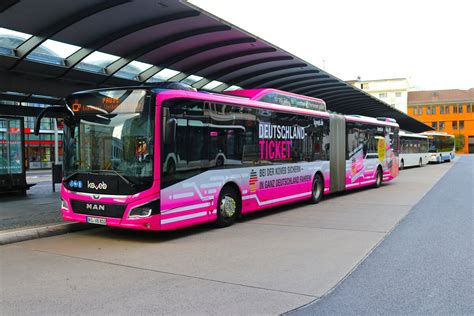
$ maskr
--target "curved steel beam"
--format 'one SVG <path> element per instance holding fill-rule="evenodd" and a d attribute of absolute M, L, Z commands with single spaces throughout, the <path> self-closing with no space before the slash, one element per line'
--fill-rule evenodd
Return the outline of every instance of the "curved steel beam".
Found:
<path fill-rule="evenodd" d="M 240 38 L 215 42 L 184 51 L 165 60 L 160 62 L 160 66 L 155 66 L 143 72 L 139 75 L 139 81 L 144 82 L 152 77 L 164 68 L 167 68 L 183 60 L 204 52 L 223 47 L 234 45 L 257 42 L 255 38 L 245 37 Z"/>
<path fill-rule="evenodd" d="M 74 24 L 88 17 L 117 6 L 131 2 L 131 0 L 109 0 L 102 3 L 91 6 L 78 12 L 76 12 L 64 18 L 58 22 L 45 28 L 41 31 L 24 42 L 18 47 L 16 48 L 15 52 L 18 59 L 16 63 L 10 67 L 10 70 L 14 69 L 21 62 L 33 51 L 44 42 L 53 36 Z"/>
<path fill-rule="evenodd" d="M 310 91 L 306 92 L 306 94 L 313 94 L 322 92 L 327 91 L 342 91 L 350 88 L 346 88 L 344 84 L 340 84 L 338 85 L 333 85 L 333 86 L 321 89 L 314 89 Z"/>
<path fill-rule="evenodd" d="M 273 52 L 277 50 L 272 47 L 264 47 L 262 48 L 257 48 L 249 49 L 244 51 L 236 52 L 232 52 L 228 54 L 212 58 L 206 61 L 201 63 L 197 66 L 185 68 L 180 70 L 184 73 L 191 74 L 197 74 L 203 71 L 208 68 L 218 64 L 222 62 L 228 61 L 230 60 L 252 55 Z"/>
<path fill-rule="evenodd" d="M 103 83 L 128 64 L 134 60 L 151 52 L 161 47 L 174 42 L 199 35 L 209 33 L 225 31 L 231 30 L 231 27 L 226 25 L 217 25 L 214 26 L 198 28 L 173 34 L 151 43 L 132 52 L 126 56 L 119 59 L 109 65 L 106 69 L 107 78 L 101 83 Z"/>
<path fill-rule="evenodd" d="M 302 94 L 310 94 L 317 93 L 320 91 L 326 91 L 331 90 L 337 88 L 342 88 L 346 86 L 344 83 L 327 83 L 329 84 L 325 84 L 318 86 L 319 87 L 315 89 L 313 88 L 308 88 L 304 90 L 306 92 L 299 92 Z"/>
<path fill-rule="evenodd" d="M 311 79 L 300 81 L 295 81 L 291 84 L 288 84 L 281 87 L 278 87 L 278 89 L 282 90 L 293 91 L 293 90 L 301 88 L 306 87 L 310 84 L 316 84 L 319 82 L 324 81 L 324 79 L 328 79 L 330 77 L 327 75 L 319 75 L 319 80 L 314 78 L 314 77 Z"/>
<path fill-rule="evenodd" d="M 73 68 L 94 52 L 124 37 L 150 27 L 182 19 L 198 16 L 200 13 L 196 11 L 186 11 L 155 18 L 129 26 L 125 28 L 94 40 L 89 43 L 65 59 L 65 63 L 68 69 L 58 77 L 61 77 L 65 75 Z"/>
<path fill-rule="evenodd" d="M 280 83 L 271 85 L 273 88 L 283 90 L 293 88 L 299 84 L 302 84 L 304 81 L 307 85 L 307 83 L 313 81 L 320 81 L 317 79 L 328 78 L 329 78 L 329 76 L 324 74 L 316 75 L 312 74 L 314 75 L 309 75 L 298 78 L 289 78 L 286 80 L 280 82 Z"/>
<path fill-rule="evenodd" d="M 248 87 L 260 87 L 265 85 L 270 84 L 270 85 L 276 81 L 278 82 L 282 79 L 284 79 L 288 78 L 292 76 L 297 76 L 307 74 L 312 74 L 310 73 L 316 74 L 320 72 L 317 70 L 301 70 L 299 71 L 295 71 L 281 74 L 275 75 L 268 77 L 256 79 L 253 80 L 249 79 L 243 82 L 243 86 Z"/>
<path fill-rule="evenodd" d="M 337 96 L 343 94 L 354 94 L 354 92 L 353 90 L 349 90 L 343 91 L 342 92 L 335 90 L 337 91 L 329 91 L 321 93 L 318 94 L 323 98 L 327 98 L 333 96 Z"/>
<path fill-rule="evenodd" d="M 2 13 L 7 10 L 14 5 L 20 2 L 19 0 L 3 0 L 0 4 L 0 13 Z"/>
<path fill-rule="evenodd" d="M 242 75 L 231 80 L 228 80 L 226 83 L 230 85 L 236 85 L 240 86 L 240 84 L 239 83 L 250 78 L 258 76 L 264 74 L 269 74 L 277 71 L 295 68 L 303 68 L 308 66 L 306 65 L 308 64 L 299 62 L 300 63 L 296 63 L 285 65 L 277 66 L 259 70 L 254 71 L 247 74 Z"/>
<path fill-rule="evenodd" d="M 221 79 L 226 76 L 236 71 L 249 67 L 256 65 L 277 61 L 291 60 L 294 58 L 290 56 L 274 56 L 272 57 L 267 57 L 249 61 L 240 64 L 232 65 L 205 75 L 205 79 L 203 79 L 194 84 L 193 83 L 193 87 L 200 88 L 213 80 L 222 81 Z"/>
<path fill-rule="evenodd" d="M 307 90 L 316 88 L 317 87 L 321 87 L 329 85 L 333 85 L 336 83 L 338 83 L 338 80 L 334 79 L 326 79 L 328 80 L 323 80 L 313 85 L 309 85 L 306 87 L 295 89 L 294 88 L 293 93 L 297 93 L 304 94 L 303 91 L 307 91 Z"/>

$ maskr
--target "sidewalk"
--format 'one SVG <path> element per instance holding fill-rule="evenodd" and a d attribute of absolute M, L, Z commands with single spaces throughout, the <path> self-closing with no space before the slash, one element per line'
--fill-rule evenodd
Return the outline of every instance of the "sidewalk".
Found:
<path fill-rule="evenodd" d="M 43 173 L 35 172 L 31 174 L 27 172 L 27 183 L 37 183 L 28 191 L 26 196 L 22 196 L 18 194 L 0 194 L 0 231 L 18 228 L 59 223 L 63 223 L 60 211 L 60 201 L 59 192 L 60 186 L 56 185 L 56 192 L 52 193 L 51 174 L 47 175 L 48 171 L 43 170 Z"/>

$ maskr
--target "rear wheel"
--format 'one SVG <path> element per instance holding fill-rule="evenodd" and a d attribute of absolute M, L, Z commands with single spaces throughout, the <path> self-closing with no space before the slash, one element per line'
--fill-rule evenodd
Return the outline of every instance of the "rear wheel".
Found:
<path fill-rule="evenodd" d="M 217 215 L 216 226 L 220 228 L 229 226 L 233 224 L 239 216 L 241 209 L 241 204 L 239 195 L 233 187 L 229 186 L 225 186 L 222 190 L 219 196 L 217 211 Z"/>
<path fill-rule="evenodd" d="M 380 187 L 380 186 L 382 183 L 382 179 L 383 173 L 382 175 L 382 170 L 379 166 L 377 169 L 376 179 L 376 183 L 375 181 L 374 187 L 376 188 Z"/>
<path fill-rule="evenodd" d="M 322 176 L 319 173 L 315 175 L 312 186 L 312 193 L 310 201 L 313 204 L 317 204 L 322 198 L 324 190 L 324 184 Z"/>
<path fill-rule="evenodd" d="M 173 160 L 171 159 L 170 159 L 167 165 L 167 174 L 170 175 L 174 174 L 176 171 L 176 166 Z"/>

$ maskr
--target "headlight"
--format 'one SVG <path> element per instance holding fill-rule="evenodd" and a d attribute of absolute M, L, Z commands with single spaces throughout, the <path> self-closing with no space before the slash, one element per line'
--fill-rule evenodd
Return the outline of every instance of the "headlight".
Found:
<path fill-rule="evenodd" d="M 131 209 L 128 215 L 129 218 L 143 218 L 160 213 L 160 200 L 158 199 L 143 205 L 137 206 Z"/>
<path fill-rule="evenodd" d="M 68 204 L 65 200 L 61 198 L 61 208 L 66 210 L 70 210 L 68 208 Z"/>

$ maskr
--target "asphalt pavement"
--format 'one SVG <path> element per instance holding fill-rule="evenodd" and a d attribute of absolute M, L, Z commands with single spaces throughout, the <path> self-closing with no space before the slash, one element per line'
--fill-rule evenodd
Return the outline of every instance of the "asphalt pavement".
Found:
<path fill-rule="evenodd" d="M 27 172 L 27 182 L 36 184 L 28 190 L 26 196 L 13 193 L 6 193 L 0 194 L 0 231 L 43 225 L 55 224 L 64 222 L 60 213 L 60 202 L 59 195 L 60 185 L 56 183 L 56 192 L 52 192 L 51 175 L 51 170 L 36 170 Z"/>
<path fill-rule="evenodd" d="M 474 216 L 474 155 L 462 156 L 441 180 L 422 198 L 394 231 L 359 265 L 357 269 L 329 294 L 304 307 L 289 313 L 291 315 L 371 315 L 376 314 L 393 315 L 474 315 Z"/>

